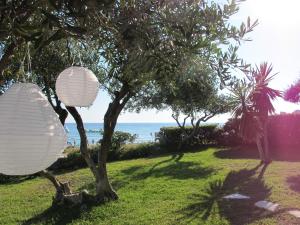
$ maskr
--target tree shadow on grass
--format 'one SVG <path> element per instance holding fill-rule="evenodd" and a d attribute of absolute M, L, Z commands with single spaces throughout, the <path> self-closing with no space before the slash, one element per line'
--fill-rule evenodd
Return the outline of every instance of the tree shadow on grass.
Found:
<path fill-rule="evenodd" d="M 40 214 L 22 223 L 22 225 L 45 224 L 55 224 L 59 225 L 68 224 L 75 220 L 79 218 L 83 212 L 89 212 L 96 205 L 92 203 L 91 203 L 87 205 L 68 207 L 63 205 L 61 206 L 53 206 L 46 210 Z"/>
<path fill-rule="evenodd" d="M 176 154 L 169 159 L 161 161 L 153 165 L 149 170 L 145 171 L 144 166 L 132 167 L 122 170 L 121 173 L 130 176 L 130 180 L 140 180 L 145 179 L 149 177 L 168 177 L 174 179 L 187 179 L 191 178 L 196 179 L 200 179 L 205 178 L 212 174 L 215 170 L 212 168 L 202 166 L 197 163 L 181 161 L 180 160 L 183 156 L 183 154 Z"/>
<path fill-rule="evenodd" d="M 132 180 L 139 180 L 144 179 L 152 175 L 152 171 L 154 175 L 156 174 L 154 171 L 156 168 L 164 164 L 166 164 L 173 161 L 177 164 L 183 156 L 185 154 L 181 153 L 177 153 L 179 154 L 174 154 L 169 158 L 165 160 L 159 162 L 155 164 L 151 167 L 149 171 L 145 172 L 141 172 L 144 171 L 145 166 L 142 165 L 129 167 L 124 169 L 120 171 L 123 176 L 122 179 L 118 179 L 111 178 L 111 183 L 115 190 L 118 191 L 119 189 L 124 187 L 132 182 Z M 93 191 L 95 187 L 95 183 L 91 182 L 84 185 L 80 188 L 79 187 L 79 191 L 81 191 L 85 189 L 89 191 Z M 164 174 L 160 173 L 161 177 L 162 176 Z M 158 170 L 161 171 L 161 169 Z"/>
<path fill-rule="evenodd" d="M 206 189 L 201 193 L 190 196 L 192 203 L 178 213 L 183 214 L 182 220 L 190 222 L 200 218 L 205 221 L 210 220 L 214 220 L 217 216 L 225 219 L 234 225 L 241 225 L 249 223 L 267 215 L 267 212 L 254 206 L 255 202 L 266 199 L 271 195 L 271 188 L 267 187 L 263 180 L 257 177 L 256 176 L 256 172 L 259 167 L 256 167 L 252 169 L 245 169 L 238 171 L 233 171 L 228 174 L 224 180 L 217 180 L 209 183 Z M 222 198 L 225 196 L 234 193 L 239 193 L 245 195 L 252 197 L 246 200 L 229 200 Z"/>
<path fill-rule="evenodd" d="M 168 164 L 162 167 L 157 167 L 148 171 L 141 173 L 140 173 L 133 177 L 133 178 L 138 180 L 140 179 L 144 179 L 150 177 L 168 177 L 174 179 L 179 179 L 181 180 L 193 178 L 194 179 L 201 179 L 206 178 L 211 175 L 215 172 L 215 169 L 207 167 L 202 166 L 197 163 L 189 162 L 178 162 L 176 163 Z"/>
<path fill-rule="evenodd" d="M 214 156 L 218 157 L 216 158 L 227 159 L 259 159 L 258 151 L 254 148 L 245 147 L 235 147 L 233 148 L 228 148 L 216 151 L 215 153 L 214 151 Z"/>
<path fill-rule="evenodd" d="M 161 161 L 152 166 L 152 167 L 149 172 L 153 171 L 155 168 L 163 164 L 173 161 L 175 162 L 179 162 L 181 160 L 184 155 L 184 153 L 174 153 L 171 158 Z"/>
<path fill-rule="evenodd" d="M 11 176 L 0 174 L 0 186 L 3 185 L 17 184 L 21 183 L 25 181 L 31 180 L 36 178 L 37 176 L 36 174 L 32 175 L 24 176 Z"/>
<path fill-rule="evenodd" d="M 299 193 L 300 191 L 300 175 L 295 175 L 297 176 L 292 176 L 287 178 L 287 182 L 289 185 L 290 189 L 294 191 Z"/>
<path fill-rule="evenodd" d="M 219 150 L 214 153 L 215 157 L 223 159 L 259 159 L 258 149 L 257 151 L 256 147 L 247 146 L 245 147 L 236 147 Z M 300 161 L 300 156 L 299 151 L 298 149 L 290 148 L 270 148 L 270 150 L 271 158 L 276 161 L 296 162 Z"/>

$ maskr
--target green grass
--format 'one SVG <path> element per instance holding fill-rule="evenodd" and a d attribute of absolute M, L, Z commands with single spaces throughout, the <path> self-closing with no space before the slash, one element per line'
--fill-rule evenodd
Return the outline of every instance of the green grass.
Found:
<path fill-rule="evenodd" d="M 252 159 L 242 159 L 236 156 L 234 159 L 226 158 L 226 154 L 222 153 L 222 157 L 217 157 L 221 151 L 211 148 L 204 151 L 179 155 L 170 155 L 161 157 L 115 162 L 108 165 L 111 179 L 120 197 L 118 201 L 96 206 L 89 206 L 78 208 L 50 208 L 54 189 L 46 179 L 37 178 L 19 183 L 0 185 L 0 224 L 123 224 L 233 224 L 289 224 L 300 224 L 300 221 L 287 214 L 286 210 L 290 207 L 300 207 L 300 177 L 300 162 L 285 162 L 275 161 L 267 168 L 261 180 L 259 175 L 262 168 L 257 168 L 258 160 Z M 70 180 L 72 186 L 75 190 L 86 189 L 93 190 L 93 179 L 88 169 L 83 169 L 59 175 L 61 180 Z M 254 201 L 266 199 L 282 204 L 279 212 L 272 214 L 253 207 Z M 224 200 L 222 196 L 235 192 L 252 195 L 253 199 L 240 202 Z"/>

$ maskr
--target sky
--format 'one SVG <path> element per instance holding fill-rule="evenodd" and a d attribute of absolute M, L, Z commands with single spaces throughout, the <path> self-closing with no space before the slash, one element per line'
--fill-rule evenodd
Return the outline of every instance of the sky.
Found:
<path fill-rule="evenodd" d="M 248 36 L 253 41 L 243 43 L 238 52 L 239 56 L 252 65 L 259 64 L 266 61 L 273 64 L 273 73 L 278 73 L 269 86 L 280 90 L 284 90 L 295 81 L 300 78 L 300 15 L 299 11 L 300 5 L 300 0 L 286 0 L 282 1 L 276 0 L 248 0 L 240 4 L 240 9 L 238 13 L 232 17 L 232 22 L 237 25 L 246 20 L 249 15 L 252 21 L 258 18 L 259 24 Z M 174 122 L 171 116 L 171 111 L 162 111 L 150 110 L 148 111 L 143 111 L 138 114 L 134 113 L 125 112 L 120 115 L 118 122 L 124 123 L 141 122 Z M 109 97 L 104 91 L 100 91 L 93 105 L 89 108 L 80 108 L 79 111 L 81 114 L 84 122 L 103 122 L 104 115 L 110 101 Z M 284 112 L 292 112 L 297 109 L 300 109 L 300 105 L 289 103 L 282 100 L 278 100 L 273 103 L 277 113 Z M 216 117 L 210 120 L 211 123 L 220 122 L 225 122 L 231 115 L 225 114 Z M 68 117 L 67 122 L 74 122 L 71 117 Z"/>

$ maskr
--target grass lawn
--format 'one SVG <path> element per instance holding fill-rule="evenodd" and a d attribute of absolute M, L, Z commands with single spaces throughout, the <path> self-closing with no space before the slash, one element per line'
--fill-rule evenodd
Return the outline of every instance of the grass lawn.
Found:
<path fill-rule="evenodd" d="M 121 199 L 104 205 L 76 208 L 50 208 L 54 189 L 46 179 L 37 178 L 19 183 L 0 185 L 0 224 L 107 224 L 227 224 L 235 224 L 239 225 L 246 224 L 300 224 L 300 220 L 286 214 L 287 209 L 300 207 L 300 162 L 275 161 L 267 167 L 262 178 L 259 176 L 262 168 L 258 166 L 259 161 L 255 159 L 245 159 L 237 157 L 226 157 L 226 151 L 210 148 L 203 151 L 152 158 L 115 162 L 108 165 L 111 179 Z M 70 180 L 74 189 L 86 189 L 93 190 L 93 179 L 88 169 L 82 169 L 60 175 L 60 179 Z M 278 212 L 272 213 L 253 207 L 254 201 L 267 199 L 281 204 Z M 235 201 L 222 199 L 223 195 L 237 192 L 251 196 L 252 200 Z"/>

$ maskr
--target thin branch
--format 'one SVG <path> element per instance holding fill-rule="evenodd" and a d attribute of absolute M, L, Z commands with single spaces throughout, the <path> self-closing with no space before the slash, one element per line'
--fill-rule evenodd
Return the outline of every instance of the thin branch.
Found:
<path fill-rule="evenodd" d="M 178 116 L 177 116 L 174 114 L 172 114 L 173 119 L 175 120 L 178 126 L 182 129 L 184 128 L 184 126 L 183 128 L 181 124 L 180 124 Z"/>
<path fill-rule="evenodd" d="M 7 48 L 0 60 L 0 75 L 3 76 L 3 73 L 5 69 L 6 69 L 10 62 L 10 60 L 13 54 L 16 47 L 17 47 L 17 43 L 13 42 L 7 47 Z M 2 77 L 1 77 L 0 80 L 4 78 Z"/>
<path fill-rule="evenodd" d="M 188 115 L 184 118 L 183 125 L 181 126 L 185 127 L 186 121 L 189 117 L 189 115 Z"/>

